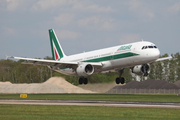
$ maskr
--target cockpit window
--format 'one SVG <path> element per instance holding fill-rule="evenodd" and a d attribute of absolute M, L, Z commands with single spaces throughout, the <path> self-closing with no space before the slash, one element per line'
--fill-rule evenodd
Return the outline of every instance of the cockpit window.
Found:
<path fill-rule="evenodd" d="M 148 46 L 148 48 L 153 48 L 153 46 Z"/>
<path fill-rule="evenodd" d="M 155 46 L 144 46 L 143 45 L 142 50 L 144 49 L 148 49 L 148 48 L 152 49 L 153 48 L 158 48 Z"/>

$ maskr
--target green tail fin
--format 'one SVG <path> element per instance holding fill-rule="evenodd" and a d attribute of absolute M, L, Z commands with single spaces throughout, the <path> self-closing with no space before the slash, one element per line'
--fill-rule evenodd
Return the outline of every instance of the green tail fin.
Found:
<path fill-rule="evenodd" d="M 56 61 L 61 59 L 62 58 L 66 56 L 64 53 L 62 48 L 55 33 L 53 29 L 49 29 L 49 33 L 51 48 L 52 52 L 53 60 L 57 60 Z"/>

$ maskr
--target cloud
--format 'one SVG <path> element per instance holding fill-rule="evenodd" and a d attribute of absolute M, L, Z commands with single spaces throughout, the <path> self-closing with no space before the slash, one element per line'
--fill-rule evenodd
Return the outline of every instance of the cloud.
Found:
<path fill-rule="evenodd" d="M 132 10 L 136 9 L 142 5 L 142 3 L 136 0 L 130 0 L 132 1 L 128 2 L 129 8 Z"/>
<path fill-rule="evenodd" d="M 54 17 L 54 19 L 55 23 L 56 23 L 61 26 L 65 26 L 69 24 L 69 22 L 70 24 L 73 19 L 75 15 L 74 14 L 64 13 L 65 14 L 61 14 L 57 17 Z"/>
<path fill-rule="evenodd" d="M 110 12 L 114 11 L 111 7 L 107 6 L 109 7 L 101 7 L 98 5 L 92 3 L 88 1 L 84 1 L 70 0 L 41 0 L 39 1 L 32 6 L 31 10 L 36 11 L 43 11 L 49 9 L 49 8 L 53 9 L 60 8 L 58 9 L 68 8 L 72 10 L 72 11 L 76 10 L 81 11 L 98 12 Z"/>
<path fill-rule="evenodd" d="M 67 4 L 67 0 L 41 0 L 39 1 L 32 6 L 31 10 L 36 11 L 42 11 L 50 8 L 54 8 L 62 6 Z"/>
<path fill-rule="evenodd" d="M 7 0 L 7 4 L 8 2 L 7 7 L 8 12 L 9 11 L 13 11 L 17 9 L 23 1 L 24 0 Z"/>
<path fill-rule="evenodd" d="M 132 0 L 129 2 L 127 2 L 128 7 L 129 5 L 129 10 L 133 12 L 134 14 L 135 12 L 135 15 L 144 20 L 149 20 L 155 17 L 155 16 L 154 12 L 150 11 L 148 8 L 148 6 L 137 0 Z"/>
<path fill-rule="evenodd" d="M 91 16 L 93 17 L 86 18 L 79 20 L 78 21 L 79 26 L 84 27 L 86 27 L 88 29 L 103 30 L 111 30 L 115 28 L 115 23 L 113 23 L 114 21 L 114 19 L 108 18 L 103 18 L 99 16 Z"/>
<path fill-rule="evenodd" d="M 173 5 L 174 6 L 169 7 L 168 11 L 174 13 L 176 13 L 180 11 L 180 3 L 177 3 Z"/>
<path fill-rule="evenodd" d="M 98 5 L 94 4 L 86 7 L 88 8 L 86 9 L 92 10 L 98 12 L 111 12 L 116 11 L 114 10 L 110 7 L 99 7 Z"/>
<path fill-rule="evenodd" d="M 140 40 L 140 35 L 138 34 L 125 34 L 119 39 L 120 43 L 124 44 L 129 43 L 135 42 L 139 40 Z"/>
<path fill-rule="evenodd" d="M 60 31 L 56 31 L 56 33 L 59 39 L 76 39 L 82 35 L 81 33 L 77 32 L 70 31 L 64 30 Z"/>
<path fill-rule="evenodd" d="M 15 31 L 13 28 L 5 28 L 5 30 L 6 34 L 11 35 L 15 35 L 16 32 Z"/>
<path fill-rule="evenodd" d="M 115 10 L 108 6 L 109 7 L 100 7 L 99 5 L 93 4 L 87 4 L 83 2 L 78 2 L 74 3 L 74 4 L 72 8 L 75 10 L 87 11 L 92 12 L 114 12 Z"/>

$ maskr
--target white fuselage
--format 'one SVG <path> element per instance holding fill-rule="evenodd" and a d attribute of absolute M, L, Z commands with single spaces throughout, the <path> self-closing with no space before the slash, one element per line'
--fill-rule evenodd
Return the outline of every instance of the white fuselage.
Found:
<path fill-rule="evenodd" d="M 155 61 L 159 58 L 160 53 L 159 49 L 154 47 L 155 46 L 156 45 L 150 42 L 142 41 L 143 42 L 138 42 L 127 44 L 117 46 L 103 49 L 93 51 L 89 52 L 85 52 L 80 54 L 77 54 L 69 56 L 63 57 L 60 61 L 65 62 L 63 61 L 70 62 L 98 62 L 102 63 L 103 66 L 98 69 L 95 69 L 94 73 L 99 73 L 107 71 L 118 70 L 129 67 L 133 67 L 137 65 L 140 65 L 154 62 Z M 77 75 L 76 71 L 72 69 L 60 69 L 56 71 L 63 73 L 64 74 L 73 75 Z M 142 46 L 147 46 L 147 49 L 141 49 L 144 47 Z M 148 47 L 149 46 L 154 46 L 152 47 L 154 48 L 148 48 Z"/>

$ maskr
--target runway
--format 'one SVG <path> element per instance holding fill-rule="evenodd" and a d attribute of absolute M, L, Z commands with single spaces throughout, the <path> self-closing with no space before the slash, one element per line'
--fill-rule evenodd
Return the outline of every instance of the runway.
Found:
<path fill-rule="evenodd" d="M 131 107 L 148 108 L 167 108 L 180 109 L 180 103 L 171 103 L 153 102 L 135 102 L 117 101 L 97 101 L 75 100 L 37 100 L 19 99 L 0 99 L 0 104 L 8 104 L 31 105 L 60 105 L 77 106 L 98 106 L 115 107 Z"/>

